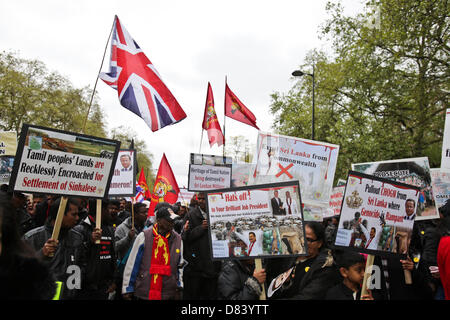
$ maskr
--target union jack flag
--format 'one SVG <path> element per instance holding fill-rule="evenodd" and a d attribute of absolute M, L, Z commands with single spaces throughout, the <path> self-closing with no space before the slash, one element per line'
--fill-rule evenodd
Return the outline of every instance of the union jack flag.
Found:
<path fill-rule="evenodd" d="M 178 122 L 187 117 L 185 113 L 175 98 L 163 82 L 159 74 L 153 65 L 119 20 L 115 15 L 111 43 L 111 49 L 110 68 L 109 72 L 102 72 L 99 76 L 104 82 L 118 91 L 118 95 L 121 105 L 134 113 L 143 119 L 153 132 L 158 130 L 164 127 Z"/>

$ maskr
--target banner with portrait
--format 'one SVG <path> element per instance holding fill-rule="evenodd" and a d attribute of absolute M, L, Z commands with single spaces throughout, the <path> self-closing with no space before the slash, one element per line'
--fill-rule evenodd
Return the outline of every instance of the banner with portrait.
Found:
<path fill-rule="evenodd" d="M 321 221 L 324 213 L 327 209 L 329 200 L 331 194 L 339 150 L 339 146 L 327 143 L 299 138 L 268 133 L 259 132 L 254 159 L 254 166 L 249 178 L 248 185 L 267 183 L 273 183 L 285 181 L 298 180 L 300 185 L 304 209 L 305 220 L 310 220 Z"/>
<path fill-rule="evenodd" d="M 442 168 L 432 168 L 431 171 L 432 183 L 432 187 L 433 193 L 435 197 L 436 202 L 436 206 L 438 209 L 444 205 L 446 201 L 450 199 L 450 169 Z"/>
<path fill-rule="evenodd" d="M 432 182 L 429 162 L 427 157 L 422 157 L 418 158 L 414 158 L 393 160 L 374 162 L 352 164 L 352 170 L 371 175 L 419 187 L 420 191 L 415 221 L 434 219 L 439 218 L 439 213 L 435 203 L 436 203 L 432 188 Z"/>
<path fill-rule="evenodd" d="M 134 197 L 136 194 L 136 151 L 133 149 L 121 149 L 119 151 L 117 160 L 115 164 L 114 172 L 109 188 L 108 196 L 113 197 Z"/>
<path fill-rule="evenodd" d="M 348 177 L 343 200 L 339 224 L 334 246 L 364 253 L 378 255 L 385 255 L 392 254 L 406 256 L 411 238 L 420 188 L 418 187 L 354 171 L 350 171 Z"/>
<path fill-rule="evenodd" d="M 213 259 L 232 259 L 265 258 L 306 255 L 307 249 L 306 245 L 300 191 L 298 181 L 290 181 L 288 182 L 232 188 L 225 190 L 215 190 L 207 193 L 206 200 L 209 224 L 209 232 Z"/>
<path fill-rule="evenodd" d="M 112 140 L 54 129 L 47 128 L 25 124 L 22 128 L 10 182 L 10 189 L 28 193 L 41 193 L 66 196 L 73 196 L 97 198 L 103 198 L 107 196 L 121 141 Z"/>

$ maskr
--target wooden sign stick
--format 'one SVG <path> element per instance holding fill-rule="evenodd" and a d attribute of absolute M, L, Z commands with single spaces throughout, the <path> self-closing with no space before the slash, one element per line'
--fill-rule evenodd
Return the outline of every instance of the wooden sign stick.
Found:
<path fill-rule="evenodd" d="M 58 240 L 59 235 L 63 218 L 64 216 L 64 212 L 66 208 L 68 199 L 67 197 L 62 196 L 60 202 L 58 210 L 56 219 L 54 225 L 52 234 L 51 239 L 56 240 Z M 52 257 L 53 255 L 54 254 L 49 255 Z"/>
<path fill-rule="evenodd" d="M 97 199 L 96 206 L 96 228 L 97 228 L 101 229 L 101 225 L 102 207 L 102 201 L 101 199 Z M 96 240 L 95 244 L 100 244 L 100 240 Z"/>
<path fill-rule="evenodd" d="M 260 259 L 255 259 L 255 270 L 258 270 L 263 269 L 262 266 L 262 260 Z M 266 300 L 266 292 L 265 294 L 264 284 L 262 284 L 262 291 L 259 299 L 262 300 Z"/>
<path fill-rule="evenodd" d="M 374 255 L 369 254 L 367 257 L 366 266 L 365 271 L 364 278 L 361 291 L 361 297 L 362 297 L 369 294 L 367 290 L 368 284 L 368 282 L 372 274 L 372 269 L 374 261 Z"/>
<path fill-rule="evenodd" d="M 404 270 L 405 283 L 408 284 L 412 284 L 412 278 L 411 271 L 409 270 Z"/>

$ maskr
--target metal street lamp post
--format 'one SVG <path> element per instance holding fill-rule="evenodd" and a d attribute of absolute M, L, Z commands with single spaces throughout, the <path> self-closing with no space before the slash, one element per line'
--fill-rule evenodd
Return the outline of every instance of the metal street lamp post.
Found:
<path fill-rule="evenodd" d="M 305 73 L 299 70 L 292 72 L 292 76 L 297 77 L 307 75 L 312 77 L 313 86 L 312 84 L 312 138 L 310 139 L 314 140 L 314 136 L 315 123 L 314 125 L 315 117 L 315 81 L 314 68 L 314 64 L 313 66 L 313 70 L 312 74 L 308 73 Z"/>

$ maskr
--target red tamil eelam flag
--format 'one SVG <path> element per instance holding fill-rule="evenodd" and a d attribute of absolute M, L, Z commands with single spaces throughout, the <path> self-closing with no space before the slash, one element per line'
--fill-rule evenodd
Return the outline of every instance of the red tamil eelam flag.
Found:
<path fill-rule="evenodd" d="M 154 210 L 157 204 L 161 202 L 167 202 L 170 204 L 176 203 L 180 191 L 174 175 L 165 155 L 164 153 L 159 167 L 154 186 L 153 191 L 150 197 L 150 205 L 148 213 L 149 216 L 154 216 Z"/>
<path fill-rule="evenodd" d="M 141 168 L 140 175 L 138 180 L 136 184 L 136 190 L 135 201 L 137 202 L 141 202 L 146 199 L 149 199 L 151 195 L 146 180 L 144 173 L 143 168 Z"/>
<path fill-rule="evenodd" d="M 224 144 L 224 137 L 215 111 L 214 104 L 214 99 L 212 89 L 210 83 L 208 82 L 207 96 L 206 101 L 203 121 L 202 128 L 207 131 L 209 143 L 211 148 L 216 142 L 219 147 Z"/>
<path fill-rule="evenodd" d="M 158 130 L 166 126 L 174 124 L 186 118 L 185 113 L 171 92 L 162 80 L 157 70 L 125 28 L 117 16 L 115 16 L 111 41 L 111 49 L 110 68 L 109 72 L 103 72 L 98 76 L 107 84 L 117 90 L 119 99 L 122 106 L 142 118 L 153 132 Z"/>
<path fill-rule="evenodd" d="M 225 116 L 229 117 L 236 120 L 251 126 L 259 130 L 256 124 L 256 118 L 252 112 L 245 106 L 229 88 L 226 83 L 225 94 Z"/>

